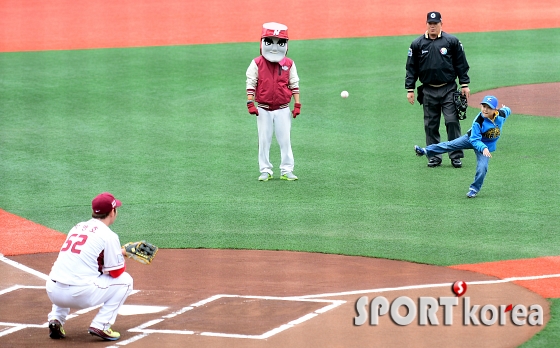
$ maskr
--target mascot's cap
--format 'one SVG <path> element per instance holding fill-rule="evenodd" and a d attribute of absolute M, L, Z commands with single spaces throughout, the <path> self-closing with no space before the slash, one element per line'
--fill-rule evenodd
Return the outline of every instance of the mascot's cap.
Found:
<path fill-rule="evenodd" d="M 116 199 L 111 193 L 105 192 L 95 197 L 92 201 L 92 209 L 95 214 L 105 214 L 110 212 L 117 207 L 121 207 L 121 201 Z"/>
<path fill-rule="evenodd" d="M 273 22 L 263 23 L 262 33 L 261 38 L 270 37 L 275 37 L 284 39 L 288 39 L 288 30 L 287 26 L 284 25 L 279 23 Z"/>
<path fill-rule="evenodd" d="M 442 21 L 440 12 L 432 11 L 427 14 L 427 23 L 438 23 Z"/>
<path fill-rule="evenodd" d="M 493 109 L 497 109 L 498 103 L 497 97 L 489 95 L 487 96 L 485 96 L 482 101 L 481 104 L 486 104 L 492 108 Z"/>

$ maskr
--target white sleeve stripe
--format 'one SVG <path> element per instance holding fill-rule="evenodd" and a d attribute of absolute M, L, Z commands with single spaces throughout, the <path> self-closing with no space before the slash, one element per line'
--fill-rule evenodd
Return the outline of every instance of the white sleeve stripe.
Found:
<path fill-rule="evenodd" d="M 246 74 L 247 78 L 246 83 L 246 89 L 249 90 L 255 90 L 257 86 L 258 76 L 258 67 L 255 61 L 253 60 L 252 59 L 251 63 L 248 68 Z"/>
<path fill-rule="evenodd" d="M 290 70 L 289 81 L 289 87 L 292 91 L 297 89 L 299 94 L 299 77 L 297 72 L 297 68 L 296 67 L 294 62 Z"/>

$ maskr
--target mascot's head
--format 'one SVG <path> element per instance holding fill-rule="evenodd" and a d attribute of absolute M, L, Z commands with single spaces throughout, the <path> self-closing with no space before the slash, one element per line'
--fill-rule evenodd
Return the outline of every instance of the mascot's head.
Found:
<path fill-rule="evenodd" d="M 263 24 L 261 39 L 261 53 L 264 57 L 266 59 L 271 62 L 279 62 L 286 56 L 288 49 L 288 29 L 285 25 L 273 22 Z"/>

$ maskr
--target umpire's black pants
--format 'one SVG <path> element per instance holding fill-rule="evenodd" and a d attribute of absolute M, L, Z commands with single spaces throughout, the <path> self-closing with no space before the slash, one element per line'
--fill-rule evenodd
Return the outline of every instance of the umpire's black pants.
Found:
<path fill-rule="evenodd" d="M 447 140 L 451 141 L 461 136 L 461 128 L 453 98 L 453 92 L 457 90 L 456 82 L 452 82 L 440 87 L 435 87 L 425 84 L 423 89 L 424 95 L 423 101 L 424 119 L 424 123 L 426 138 L 426 145 L 436 144 L 441 142 L 439 129 L 440 125 L 441 115 L 443 113 L 447 134 Z M 465 157 L 462 150 L 458 150 L 449 153 L 449 159 L 457 159 Z M 441 161 L 441 155 L 435 155 L 435 157 Z"/>

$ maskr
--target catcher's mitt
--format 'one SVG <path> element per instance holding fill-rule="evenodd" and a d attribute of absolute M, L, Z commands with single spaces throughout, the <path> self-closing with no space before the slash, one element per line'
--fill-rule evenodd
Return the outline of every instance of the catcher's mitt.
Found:
<path fill-rule="evenodd" d="M 141 263 L 146 264 L 150 264 L 155 256 L 159 248 L 145 241 L 140 241 L 138 242 L 131 242 L 124 245 L 123 248 L 125 249 L 127 257 L 135 260 Z"/>
<path fill-rule="evenodd" d="M 453 93 L 453 98 L 457 112 L 458 118 L 459 120 L 463 120 L 466 119 L 467 115 L 466 114 L 468 106 L 467 97 L 462 94 L 460 89 L 459 89 Z"/>

